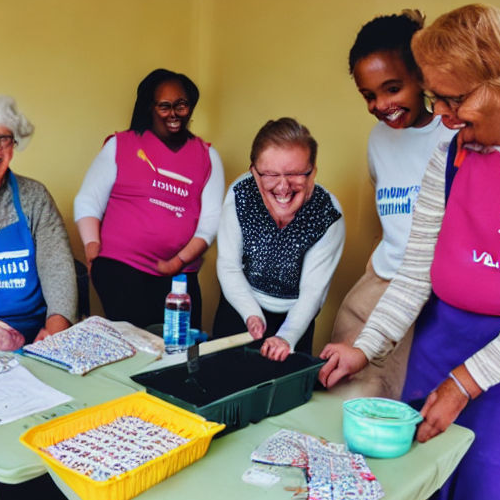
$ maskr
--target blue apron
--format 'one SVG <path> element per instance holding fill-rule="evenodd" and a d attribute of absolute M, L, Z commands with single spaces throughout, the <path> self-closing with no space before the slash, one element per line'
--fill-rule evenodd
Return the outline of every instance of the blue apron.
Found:
<path fill-rule="evenodd" d="M 26 343 L 31 343 L 45 323 L 47 307 L 42 292 L 36 266 L 36 254 L 34 242 L 30 231 L 26 217 L 21 208 L 17 181 L 13 173 L 9 169 L 6 174 L 8 183 L 12 191 L 13 201 L 18 217 L 18 221 L 0 230 L 0 319 L 4 321 L 22 333 L 26 339 Z"/>

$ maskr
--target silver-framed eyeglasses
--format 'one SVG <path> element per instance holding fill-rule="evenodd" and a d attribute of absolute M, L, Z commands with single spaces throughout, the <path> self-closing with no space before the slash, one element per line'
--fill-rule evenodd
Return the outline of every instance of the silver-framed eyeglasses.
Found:
<path fill-rule="evenodd" d="M 0 147 L 2 148 L 6 148 L 16 144 L 16 142 L 13 135 L 0 135 Z"/>
<path fill-rule="evenodd" d="M 172 103 L 168 101 L 160 101 L 155 103 L 155 107 L 160 115 L 166 115 L 170 114 L 173 110 L 176 114 L 180 116 L 184 116 L 188 114 L 190 110 L 190 105 L 188 101 L 184 99 L 180 99 Z"/>
<path fill-rule="evenodd" d="M 253 168 L 262 181 L 265 187 L 274 187 L 280 182 L 281 178 L 285 178 L 290 185 L 300 186 L 305 184 L 307 179 L 312 173 L 314 171 L 314 167 L 311 167 L 307 172 L 303 173 L 286 173 L 282 174 L 274 173 L 260 173 L 255 164 L 250 165 L 250 169 Z"/>
<path fill-rule="evenodd" d="M 426 109 L 429 113 L 434 113 L 435 106 L 438 101 L 442 101 L 452 112 L 456 113 L 460 107 L 465 101 L 469 97 L 480 87 L 476 87 L 469 92 L 456 96 L 447 96 L 438 94 L 429 90 L 424 90 L 423 94 L 424 98 L 424 105 Z"/>

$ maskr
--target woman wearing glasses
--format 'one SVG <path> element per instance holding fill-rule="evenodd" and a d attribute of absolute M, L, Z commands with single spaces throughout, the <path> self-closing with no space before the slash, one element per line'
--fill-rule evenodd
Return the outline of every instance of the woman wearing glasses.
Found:
<path fill-rule="evenodd" d="M 7 96 L 0 96 L 0 214 L 0 323 L 0 342 L 2 350 L 14 350 L 24 343 L 30 343 L 67 328 L 76 320 L 76 283 L 73 260 L 64 224 L 53 200 L 43 185 L 36 181 L 13 173 L 10 169 L 15 145 L 22 151 L 29 141 L 34 129 L 24 115 L 18 112 L 14 100 Z"/>
<path fill-rule="evenodd" d="M 331 278 L 340 258 L 345 238 L 345 229 L 340 207 L 336 198 L 320 186 L 315 184 L 317 143 L 306 128 L 289 117 L 267 122 L 254 139 L 250 156 L 250 171 L 230 186 L 224 203 L 218 235 L 217 271 L 222 290 L 221 299 L 215 320 L 213 333 L 216 338 L 248 330 L 254 339 L 266 338 L 260 352 L 271 359 L 283 361 L 293 349 L 311 353 L 315 318 L 325 300 Z"/>
<path fill-rule="evenodd" d="M 162 322 L 165 297 L 171 288 L 171 277 L 182 272 L 188 276 L 188 291 L 192 299 L 191 325 L 197 328 L 201 326 L 201 297 L 197 274 L 201 264 L 201 257 L 216 235 L 224 188 L 224 179 L 222 163 L 215 149 L 189 131 L 188 124 L 199 97 L 199 90 L 187 76 L 163 69 L 158 69 L 149 74 L 139 85 L 130 128 L 113 136 L 107 141 L 89 169 L 75 201 L 75 217 L 85 249 L 85 253 L 93 283 L 101 300 L 106 316 L 113 320 L 125 320 L 141 327 Z"/>
<path fill-rule="evenodd" d="M 472 499 L 500 499 L 497 476 L 500 465 L 500 106 L 500 8 L 475 4 L 462 7 L 440 17 L 430 27 L 415 35 L 412 45 L 415 58 L 422 72 L 429 106 L 442 117 L 444 123 L 459 132 L 448 150 L 435 152 L 423 180 L 404 262 L 352 348 L 340 345 L 332 346 L 322 381 L 330 386 L 342 377 L 355 372 L 366 365 L 368 359 L 382 358 L 418 316 L 403 395 L 406 401 L 426 400 L 421 412 L 424 419 L 417 432 L 417 440 L 424 442 L 443 431 L 454 421 L 475 431 L 475 440 L 453 475 L 435 498 L 459 500 Z"/>

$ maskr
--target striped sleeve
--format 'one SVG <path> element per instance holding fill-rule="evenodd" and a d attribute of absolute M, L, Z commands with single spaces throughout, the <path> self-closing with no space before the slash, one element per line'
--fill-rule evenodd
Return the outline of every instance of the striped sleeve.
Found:
<path fill-rule="evenodd" d="M 500 383 L 500 335 L 465 361 L 465 365 L 472 377 L 481 388 L 484 391 L 497 384 Z"/>
<path fill-rule="evenodd" d="M 363 330 L 356 340 L 354 346 L 360 348 L 370 360 L 384 358 L 403 336 L 417 317 L 431 293 L 430 270 L 434 254 L 434 250 L 444 214 L 445 169 L 447 149 L 441 144 L 436 150 L 430 162 L 422 182 L 421 190 L 415 209 L 410 237 L 408 242 L 404 260 L 398 272 L 370 316 Z M 470 374 L 484 392 L 500 382 L 500 335 L 465 361 L 465 365 Z"/>
<path fill-rule="evenodd" d="M 445 169 L 448 144 L 443 144 L 436 148 L 423 178 L 418 200 L 415 207 L 411 231 L 403 262 L 396 275 L 370 316 L 363 330 L 355 341 L 354 346 L 360 348 L 370 360 L 384 358 L 402 338 L 417 317 L 431 293 L 430 271 L 437 239 L 444 214 Z"/>

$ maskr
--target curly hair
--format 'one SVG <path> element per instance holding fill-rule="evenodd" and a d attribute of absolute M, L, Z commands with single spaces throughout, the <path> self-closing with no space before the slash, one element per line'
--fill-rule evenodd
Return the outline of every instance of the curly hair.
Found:
<path fill-rule="evenodd" d="M 349 53 L 349 71 L 352 76 L 356 63 L 360 60 L 374 53 L 384 51 L 395 51 L 400 55 L 410 73 L 418 72 L 418 68 L 412 54 L 411 47 L 411 42 L 413 35 L 423 27 L 425 17 L 417 10 L 403 10 L 400 15 L 390 15 L 377 17 L 365 24 L 358 33 L 355 41 Z"/>
<path fill-rule="evenodd" d="M 0 95 L 0 124 L 11 130 L 19 150 L 23 150 L 29 142 L 34 131 L 34 127 L 22 113 L 18 111 L 16 103 L 12 97 L 4 95 Z"/>
<path fill-rule="evenodd" d="M 439 17 L 428 27 L 417 33 L 412 41 L 412 48 L 417 63 L 421 66 L 429 65 L 437 67 L 443 71 L 470 83 L 482 83 L 500 87 L 500 8 L 479 4 L 470 4 L 451 11 Z"/>

